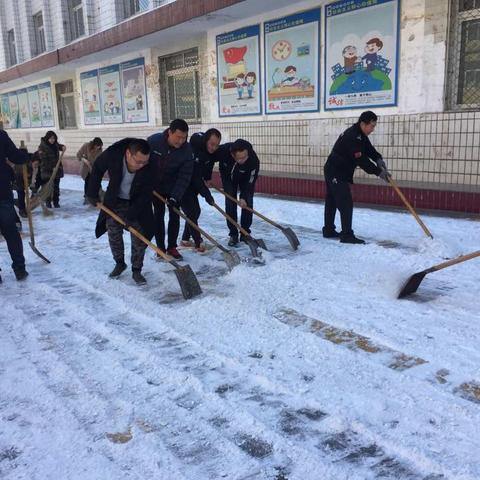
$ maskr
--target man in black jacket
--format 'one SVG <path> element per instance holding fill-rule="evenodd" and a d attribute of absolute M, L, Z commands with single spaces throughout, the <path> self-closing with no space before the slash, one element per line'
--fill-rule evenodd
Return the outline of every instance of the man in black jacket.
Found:
<path fill-rule="evenodd" d="M 191 221 L 197 224 L 201 211 L 198 199 L 199 194 L 203 197 L 208 204 L 213 205 L 214 201 L 209 189 L 205 183 L 211 181 L 213 167 L 215 162 L 215 157 L 214 155 L 218 148 L 221 140 L 221 134 L 217 129 L 212 128 L 203 133 L 194 133 L 189 141 L 192 148 L 194 161 L 194 167 L 190 184 L 185 192 L 181 202 L 182 208 Z M 192 227 L 186 221 L 181 242 L 182 246 L 192 246 L 189 238 L 193 237 L 196 251 L 201 253 L 205 250 L 200 233 Z"/>
<path fill-rule="evenodd" d="M 239 192 L 239 200 L 241 207 L 247 206 L 253 208 L 253 199 L 256 181 L 258 177 L 259 169 L 259 160 L 252 146 L 248 141 L 238 138 L 235 142 L 222 145 L 218 151 L 219 170 L 225 192 L 236 198 Z M 252 212 L 242 207 L 240 226 L 250 234 L 250 227 L 252 223 Z M 227 245 L 234 246 L 238 243 L 238 237 L 239 233 L 236 227 L 227 221 L 230 239 Z M 237 218 L 237 204 L 226 197 L 225 204 L 226 211 L 236 222 Z M 239 240 L 243 240 L 242 235 Z"/>
<path fill-rule="evenodd" d="M 14 164 L 24 164 L 28 159 L 27 154 L 16 147 L 5 131 L 0 130 L 0 232 L 5 238 L 12 262 L 12 268 L 17 280 L 23 280 L 29 275 L 25 268 L 25 259 L 23 253 L 23 245 L 21 237 L 16 227 L 17 216 L 14 207 L 14 201 L 12 191 L 12 169 L 7 163 L 7 159 Z"/>
<path fill-rule="evenodd" d="M 154 189 L 168 200 L 169 219 L 168 228 L 168 242 L 166 253 L 176 259 L 183 259 L 177 249 L 177 241 L 180 227 L 179 216 L 173 211 L 172 207 L 179 208 L 183 196 L 191 180 L 193 169 L 193 159 L 191 147 L 187 142 L 189 125 L 182 119 L 177 119 L 172 121 L 168 129 L 163 132 L 152 135 L 148 139 L 151 151 L 150 160 L 153 175 Z M 155 235 L 157 246 L 165 252 L 165 204 L 155 197 L 153 199 L 155 222 Z"/>
<path fill-rule="evenodd" d="M 108 171 L 109 181 L 103 204 L 119 216 L 130 226 L 137 230 L 150 240 L 153 236 L 154 225 L 153 214 L 151 206 L 152 184 L 152 173 L 149 164 L 150 148 L 148 142 L 142 139 L 125 138 L 106 149 L 96 160 L 93 166 L 87 190 L 87 197 L 91 204 L 96 205 L 100 202 L 98 195 L 104 174 Z M 107 215 L 104 211 L 100 211 L 95 230 L 97 239 L 107 231 L 110 247 L 116 264 L 109 278 L 118 278 L 127 267 L 124 258 L 123 226 Z M 131 251 L 132 277 L 137 284 L 141 285 L 147 283 L 141 272 L 145 253 L 146 245 L 132 234 L 131 239 Z"/>
<path fill-rule="evenodd" d="M 370 111 L 364 111 L 357 122 L 342 133 L 334 145 L 325 165 L 324 170 L 326 185 L 326 191 L 323 234 L 324 238 L 340 238 L 340 242 L 354 244 L 364 244 L 365 241 L 356 237 L 352 229 L 353 202 L 350 187 L 353 182 L 354 170 L 360 166 L 365 172 L 376 175 L 388 182 L 389 173 L 381 156 L 371 144 L 368 137 L 375 130 L 377 119 L 376 113 Z M 335 230 L 335 216 L 337 208 L 340 212 L 342 229 L 340 233 Z"/>

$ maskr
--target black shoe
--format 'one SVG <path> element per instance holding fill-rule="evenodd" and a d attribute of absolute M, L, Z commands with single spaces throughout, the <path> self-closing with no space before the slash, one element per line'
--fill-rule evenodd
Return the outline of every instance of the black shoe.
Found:
<path fill-rule="evenodd" d="M 14 270 L 15 278 L 16 276 L 17 281 L 21 281 L 25 279 L 28 275 L 28 272 L 24 269 L 26 268 L 19 268 L 21 269 Z"/>
<path fill-rule="evenodd" d="M 363 244 L 367 243 L 363 240 L 356 237 L 353 234 L 351 235 L 341 237 L 340 242 L 340 243 L 355 244 Z"/>
<path fill-rule="evenodd" d="M 229 237 L 228 246 L 236 246 L 238 243 L 238 237 L 236 236 L 231 236 Z"/>
<path fill-rule="evenodd" d="M 243 234 L 241 235 L 240 236 L 240 241 L 245 243 L 249 243 L 246 241 L 248 241 L 250 237 L 244 236 Z"/>
<path fill-rule="evenodd" d="M 324 226 L 322 229 L 322 233 L 324 238 L 340 238 L 340 233 L 338 232 L 334 229 L 326 229 Z"/>
<path fill-rule="evenodd" d="M 46 207 L 48 208 L 52 208 L 52 204 L 50 200 L 47 200 L 45 203 Z"/>
<path fill-rule="evenodd" d="M 145 285 L 147 282 L 145 278 L 139 270 L 133 270 L 132 273 L 132 277 L 136 284 L 139 285 Z"/>
<path fill-rule="evenodd" d="M 60 208 L 60 205 L 58 201 L 53 203 L 54 208 Z"/>
<path fill-rule="evenodd" d="M 27 218 L 28 215 L 27 214 L 26 210 L 20 209 L 19 211 L 19 215 L 23 218 Z"/>
<path fill-rule="evenodd" d="M 121 274 L 127 267 L 128 266 L 124 263 L 117 263 L 113 270 L 112 271 L 109 275 L 110 278 L 118 278 Z"/>

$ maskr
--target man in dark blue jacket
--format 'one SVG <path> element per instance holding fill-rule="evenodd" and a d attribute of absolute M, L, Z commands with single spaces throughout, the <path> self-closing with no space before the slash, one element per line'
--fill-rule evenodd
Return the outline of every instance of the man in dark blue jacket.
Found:
<path fill-rule="evenodd" d="M 190 142 L 193 151 L 194 167 L 190 184 L 184 194 L 181 204 L 183 210 L 190 220 L 197 224 L 201 211 L 198 199 L 198 195 L 202 196 L 208 204 L 213 205 L 214 201 L 209 189 L 205 183 L 211 181 L 213 167 L 215 162 L 215 153 L 219 146 L 221 139 L 221 134 L 217 129 L 211 128 L 204 133 L 200 132 L 192 135 Z M 194 239 L 195 250 L 200 253 L 204 252 L 205 250 L 200 233 L 185 222 L 185 226 L 181 244 L 184 246 L 191 246 L 190 237 Z"/>
<path fill-rule="evenodd" d="M 150 148 L 146 140 L 133 138 L 126 138 L 115 143 L 105 150 L 96 160 L 93 166 L 87 189 L 87 198 L 91 204 L 96 205 L 100 202 L 98 197 L 102 179 L 107 170 L 109 175 L 109 182 L 104 199 L 104 205 L 113 211 L 129 225 L 137 230 L 150 240 L 153 236 L 154 224 L 151 205 L 152 185 L 152 174 L 149 164 Z M 107 231 L 110 247 L 116 264 L 109 278 L 118 278 L 127 267 L 124 257 L 123 226 L 107 215 L 104 211 L 100 211 L 95 230 L 97 239 Z M 132 277 L 138 285 L 146 284 L 146 279 L 141 273 L 145 253 L 146 245 L 131 233 L 131 253 Z"/>
<path fill-rule="evenodd" d="M 152 168 L 154 189 L 168 200 L 169 219 L 168 228 L 168 242 L 166 253 L 177 260 L 182 258 L 177 249 L 177 241 L 180 227 L 179 216 L 173 211 L 172 207 L 179 208 L 184 194 L 191 181 L 193 169 L 193 157 L 191 148 L 187 141 L 189 126 L 183 119 L 174 119 L 167 130 L 153 135 L 147 139 L 151 150 L 150 161 Z M 155 222 L 155 235 L 157 246 L 165 252 L 165 204 L 155 197 L 153 199 Z"/>
<path fill-rule="evenodd" d="M 342 133 L 334 145 L 325 165 L 324 170 L 326 185 L 326 191 L 323 234 L 324 238 L 340 238 L 340 242 L 352 244 L 364 244 L 365 241 L 356 237 L 352 229 L 353 203 L 350 187 L 353 182 L 354 171 L 358 166 L 368 173 L 376 175 L 388 182 L 389 173 L 381 155 L 371 144 L 368 137 L 375 130 L 377 119 L 376 113 L 369 111 L 364 111 L 357 122 Z M 335 216 L 337 208 L 340 213 L 342 229 L 340 233 L 335 230 Z"/>
<path fill-rule="evenodd" d="M 252 146 L 248 141 L 238 138 L 235 142 L 222 145 L 217 152 L 220 174 L 225 192 L 236 198 L 239 193 L 239 198 L 240 206 L 247 206 L 253 208 L 253 199 L 255 187 L 259 172 L 259 160 Z M 250 233 L 250 227 L 252 223 L 252 212 L 242 207 L 240 223 L 241 227 Z M 237 245 L 239 233 L 236 227 L 227 221 L 230 239 L 227 245 L 232 246 Z M 225 204 L 226 212 L 237 222 L 237 204 L 226 197 Z M 241 235 L 240 240 L 244 240 Z"/>
<path fill-rule="evenodd" d="M 5 238 L 12 261 L 12 268 L 15 274 L 17 280 L 23 280 L 29 275 L 25 268 L 25 259 L 23 253 L 23 246 L 21 237 L 17 229 L 16 224 L 17 216 L 14 207 L 14 202 L 12 190 L 12 169 L 7 163 L 7 159 L 14 164 L 24 164 L 28 159 L 28 155 L 16 147 L 5 131 L 0 130 L 0 232 Z"/>

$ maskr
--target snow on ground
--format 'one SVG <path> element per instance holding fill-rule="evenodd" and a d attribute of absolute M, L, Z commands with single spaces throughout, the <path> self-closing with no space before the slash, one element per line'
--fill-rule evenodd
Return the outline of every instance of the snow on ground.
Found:
<path fill-rule="evenodd" d="M 480 259 L 427 275 L 416 294 L 406 301 L 395 299 L 401 285 L 411 274 L 449 258 L 479 249 L 479 222 L 466 219 L 422 216 L 436 239 L 427 239 L 410 214 L 356 208 L 354 215 L 355 232 L 370 242 L 364 246 L 345 245 L 321 237 L 323 205 L 256 197 L 256 208 L 297 232 L 302 247 L 294 253 L 281 232 L 255 219 L 253 235 L 266 241 L 265 265 L 251 263 L 246 245 L 236 249 L 246 261 L 229 273 L 216 249 L 203 256 L 185 250 L 185 260 L 196 272 L 204 293 L 193 300 L 184 301 L 171 265 L 155 262 L 153 252 L 147 252 L 144 271 L 148 285 L 136 287 L 128 270 L 117 281 L 106 278 L 113 265 L 106 237 L 94 239 L 95 209 L 82 205 L 81 179 L 67 176 L 62 182 L 61 208 L 48 218 L 35 211 L 36 247 L 53 262 L 47 266 L 28 248 L 28 235 L 24 241 L 29 279 L 17 284 L 10 270 L 5 241 L 0 241 L 3 283 L 0 287 L 0 478 L 9 480 L 86 479 L 274 479 L 278 480 L 405 479 L 480 479 L 480 366 L 478 297 L 480 293 Z M 201 224 L 224 243 L 227 230 L 219 214 L 204 203 Z"/>

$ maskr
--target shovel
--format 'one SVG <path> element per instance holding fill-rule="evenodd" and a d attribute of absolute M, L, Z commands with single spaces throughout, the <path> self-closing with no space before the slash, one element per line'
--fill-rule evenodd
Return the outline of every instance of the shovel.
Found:
<path fill-rule="evenodd" d="M 417 291 L 420 284 L 426 275 L 433 272 L 455 265 L 480 256 L 480 250 L 475 252 L 452 259 L 429 268 L 423 271 L 413 274 L 407 281 L 402 288 L 397 298 L 403 298 Z"/>
<path fill-rule="evenodd" d="M 175 273 L 181 289 L 184 298 L 189 299 L 201 294 L 203 292 L 193 271 L 189 265 L 182 266 L 151 242 L 133 227 L 127 225 L 125 221 L 108 208 L 101 203 L 97 203 L 96 207 L 102 210 L 123 226 L 128 229 L 128 231 L 154 250 L 161 257 L 175 267 Z"/>
<path fill-rule="evenodd" d="M 196 230 L 205 237 L 215 246 L 221 250 L 225 261 L 230 271 L 236 266 L 240 264 L 241 262 L 239 255 L 235 252 L 226 248 L 218 242 L 178 209 L 173 206 L 173 211 L 185 220 L 190 226 Z M 160 199 L 163 203 L 168 204 L 167 200 L 161 195 L 155 191 L 153 191 L 153 195 Z"/>
<path fill-rule="evenodd" d="M 252 257 L 260 258 L 261 256 L 257 249 L 259 247 L 267 250 L 264 241 L 260 239 L 255 239 L 244 229 L 230 216 L 215 203 L 213 207 L 219 211 L 226 220 L 237 228 L 243 236 L 245 240 L 251 251 Z"/>
<path fill-rule="evenodd" d="M 35 239 L 34 235 L 32 214 L 30 204 L 29 186 L 27 166 L 24 164 L 22 168 L 23 179 L 25 192 L 25 202 L 28 220 L 29 225 L 30 239 L 29 245 L 34 253 L 44 261 L 47 263 L 51 263 L 49 259 L 44 256 L 35 246 Z"/>
<path fill-rule="evenodd" d="M 391 176 L 388 176 L 388 181 L 394 189 L 407 208 L 414 217 L 421 227 L 426 235 L 432 239 L 434 238 L 429 230 L 420 218 L 414 209 L 403 194 L 397 185 L 394 181 Z"/>
<path fill-rule="evenodd" d="M 292 229 L 288 227 L 284 227 L 265 216 L 251 207 L 247 206 L 245 207 L 241 207 L 251 212 L 256 215 L 263 220 L 275 227 L 281 230 L 282 232 L 287 238 L 291 246 L 295 250 L 297 250 L 300 243 L 295 233 Z M 213 188 L 238 205 L 241 206 L 239 201 L 235 198 L 223 190 L 218 188 L 214 186 Z"/>

